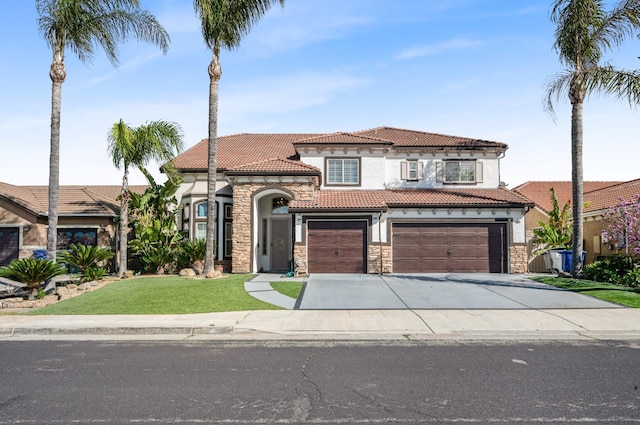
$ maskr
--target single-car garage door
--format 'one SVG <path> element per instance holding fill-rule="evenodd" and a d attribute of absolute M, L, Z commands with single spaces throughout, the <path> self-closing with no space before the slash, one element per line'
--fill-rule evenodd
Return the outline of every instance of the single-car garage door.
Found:
<path fill-rule="evenodd" d="M 367 221 L 310 221 L 307 223 L 308 269 L 309 273 L 366 273 L 366 260 Z"/>
<path fill-rule="evenodd" d="M 19 227 L 0 227 L 0 266 L 8 265 L 12 261 L 18 258 L 19 254 Z"/>
<path fill-rule="evenodd" d="M 480 272 L 507 273 L 507 246 L 506 223 L 465 223 L 455 224 L 433 223 L 393 223 L 393 271 L 397 273 L 436 272 Z"/>

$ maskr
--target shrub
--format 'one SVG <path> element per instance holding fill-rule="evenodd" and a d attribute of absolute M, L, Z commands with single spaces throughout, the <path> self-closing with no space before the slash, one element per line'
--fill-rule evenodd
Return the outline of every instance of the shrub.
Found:
<path fill-rule="evenodd" d="M 183 239 L 178 245 L 179 252 L 178 269 L 192 266 L 196 261 L 204 261 L 206 252 L 206 246 L 205 239 L 198 239 L 194 241 L 188 239 Z"/>
<path fill-rule="evenodd" d="M 613 256 L 609 257 L 605 257 L 592 263 L 588 264 L 584 267 L 583 274 L 584 278 L 600 282 L 604 282 L 617 284 L 634 287 L 637 287 L 640 280 L 640 260 L 636 258 L 628 256 Z"/>
<path fill-rule="evenodd" d="M 104 261 L 114 257 L 114 253 L 110 250 L 106 248 L 94 246 L 90 246 L 81 244 L 72 244 L 69 250 L 61 252 L 58 257 L 59 261 L 66 263 L 77 268 L 82 276 L 84 274 L 86 269 L 90 267 L 97 267 Z"/>
<path fill-rule="evenodd" d="M 102 279 L 107 273 L 105 268 L 96 266 L 88 266 L 83 272 L 81 278 L 81 282 L 87 282 L 96 281 Z"/>
<path fill-rule="evenodd" d="M 29 291 L 29 298 L 32 299 L 36 297 L 40 288 L 42 283 L 54 277 L 65 273 L 66 271 L 62 265 L 58 264 L 51 260 L 46 260 L 31 258 L 23 258 L 12 261 L 8 266 L 0 267 L 0 276 L 20 282 L 25 283 Z"/>

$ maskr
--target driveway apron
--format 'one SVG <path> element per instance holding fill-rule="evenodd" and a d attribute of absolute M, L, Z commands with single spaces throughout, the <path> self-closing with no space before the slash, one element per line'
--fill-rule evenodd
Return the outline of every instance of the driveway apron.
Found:
<path fill-rule="evenodd" d="M 304 292 L 296 307 L 300 309 L 325 310 L 394 309 L 567 309 L 616 308 L 621 306 L 533 281 L 522 275 L 492 274 L 443 274 L 352 275 L 334 274 L 313 274 L 307 277 Z"/>

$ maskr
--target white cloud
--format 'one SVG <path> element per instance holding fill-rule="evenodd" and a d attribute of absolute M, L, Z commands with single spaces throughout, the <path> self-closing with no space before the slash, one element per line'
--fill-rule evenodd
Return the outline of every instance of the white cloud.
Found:
<path fill-rule="evenodd" d="M 396 56 L 396 60 L 408 60 L 426 56 L 438 54 L 449 51 L 469 49 L 483 45 L 484 42 L 477 40 L 472 40 L 464 38 L 458 38 L 421 46 L 413 47 L 405 50 Z"/>

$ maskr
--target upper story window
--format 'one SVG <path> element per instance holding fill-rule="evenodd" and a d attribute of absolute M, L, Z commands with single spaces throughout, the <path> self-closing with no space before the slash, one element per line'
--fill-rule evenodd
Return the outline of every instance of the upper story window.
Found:
<path fill-rule="evenodd" d="M 452 161 L 444 161 L 437 164 L 438 168 L 437 173 L 439 182 L 450 183 L 477 183 L 482 182 L 482 163 L 474 160 Z"/>
<path fill-rule="evenodd" d="M 326 185 L 360 185 L 360 160 L 357 158 L 331 158 L 326 160 Z"/>
<path fill-rule="evenodd" d="M 196 206 L 196 217 L 199 218 L 206 218 L 207 216 L 207 201 L 199 203 Z"/>
<path fill-rule="evenodd" d="M 401 163 L 401 179 L 409 181 L 417 181 L 423 179 L 423 162 L 416 160 L 408 160 Z"/>

